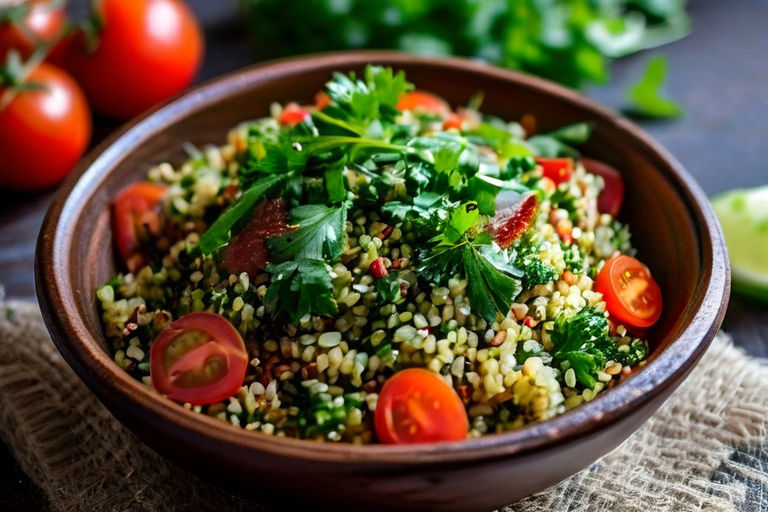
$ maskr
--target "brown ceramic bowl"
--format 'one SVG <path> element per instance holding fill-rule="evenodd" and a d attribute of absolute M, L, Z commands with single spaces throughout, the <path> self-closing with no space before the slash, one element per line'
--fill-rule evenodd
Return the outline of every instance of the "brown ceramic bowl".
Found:
<path fill-rule="evenodd" d="M 63 356 L 111 412 L 149 446 L 189 468 L 249 493 L 314 504 L 355 505 L 366 508 L 458 509 L 490 509 L 539 491 L 582 469 L 618 445 L 640 426 L 683 380 L 706 349 L 722 322 L 729 289 L 729 269 L 723 237 L 705 195 L 679 163 L 633 124 L 569 90 L 539 79 L 464 60 L 419 58 L 390 52 L 358 52 L 307 57 L 265 64 L 239 71 L 204 84 L 124 127 L 89 155 L 62 187 L 45 218 L 35 258 L 37 291 L 48 328 Z M 95 300 L 95 289 L 115 273 L 111 241 L 110 202 L 120 188 L 143 177 L 152 163 L 183 160 L 181 142 L 222 143 L 229 128 L 242 121 L 266 115 L 271 101 L 310 100 L 335 70 L 360 70 L 369 62 L 401 68 L 418 87 L 438 92 L 456 106 L 463 104 L 477 91 L 484 91 L 483 111 L 511 119 L 534 113 L 542 130 L 588 119 L 596 129 L 583 153 L 609 162 L 621 170 L 628 190 L 621 216 L 630 225 L 640 258 L 648 264 L 663 290 L 664 310 L 661 320 L 649 333 L 653 351 L 648 365 L 595 400 L 554 419 L 513 432 L 449 443 L 402 446 L 357 446 L 279 438 L 245 431 L 194 413 L 154 393 L 119 368 L 107 352 Z"/>

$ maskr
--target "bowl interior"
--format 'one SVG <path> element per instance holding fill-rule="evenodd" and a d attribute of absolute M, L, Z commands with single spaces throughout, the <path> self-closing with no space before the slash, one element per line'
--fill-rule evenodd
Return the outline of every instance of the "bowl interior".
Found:
<path fill-rule="evenodd" d="M 366 63 L 379 63 L 402 69 L 417 87 L 437 92 L 455 106 L 464 105 L 478 90 L 484 93 L 483 111 L 512 121 L 533 113 L 541 133 L 573 122 L 590 121 L 595 131 L 583 151 L 585 155 L 609 162 L 621 171 L 627 190 L 620 218 L 629 223 L 639 258 L 646 263 L 661 286 L 664 303 L 662 319 L 648 332 L 654 360 L 665 354 L 665 364 L 651 364 L 593 402 L 553 420 L 551 428 L 544 424 L 503 435 L 457 443 L 458 447 L 426 448 L 419 453 L 442 457 L 468 446 L 494 448 L 503 441 L 522 441 L 513 450 L 534 446 L 545 439 L 584 431 L 587 418 L 605 423 L 626 412 L 661 382 L 671 382 L 670 373 L 687 371 L 709 342 L 722 318 L 728 280 L 726 255 L 713 217 L 700 190 L 680 166 L 629 122 L 567 90 L 544 81 L 466 61 L 421 59 L 394 53 L 372 52 L 334 55 L 277 63 L 242 71 L 201 86 L 120 131 L 87 158 L 62 189 L 41 233 L 42 256 L 38 259 L 38 284 L 44 308 L 61 335 L 53 337 L 75 368 L 97 376 L 92 381 L 122 381 L 112 387 L 146 405 L 151 403 L 158 418 L 180 418 L 186 411 L 164 399 L 149 394 L 111 362 L 103 336 L 94 291 L 115 274 L 110 221 L 110 203 L 121 188 L 144 177 L 150 167 L 165 160 L 178 165 L 186 158 L 181 143 L 188 142 L 198 146 L 224 143 L 228 131 L 241 122 L 267 115 L 271 102 L 310 101 L 334 71 L 361 71 Z M 382 455 L 381 447 L 350 447 L 349 452 Z M 237 443 L 252 443 L 261 436 L 237 433 Z M 187 426 L 205 423 L 206 418 L 177 420 Z M 331 452 L 336 447 L 319 445 L 308 450 Z M 630 392 L 617 392 L 633 381 L 637 384 Z M 407 453 L 410 449 L 397 450 L 389 447 L 388 454 Z M 270 441 L 275 446 L 292 440 Z"/>

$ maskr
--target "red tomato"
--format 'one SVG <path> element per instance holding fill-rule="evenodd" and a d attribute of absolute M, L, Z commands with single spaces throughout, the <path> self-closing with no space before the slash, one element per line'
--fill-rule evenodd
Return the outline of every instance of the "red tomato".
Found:
<path fill-rule="evenodd" d="M 382 257 L 378 257 L 373 260 L 369 266 L 369 271 L 376 279 L 380 279 L 384 277 L 388 276 L 388 271 L 385 265 Z"/>
<path fill-rule="evenodd" d="M 457 113 L 451 113 L 443 122 L 443 129 L 446 130 L 453 128 L 454 129 L 461 130 L 463 126 L 465 119 L 464 117 Z"/>
<path fill-rule="evenodd" d="M 332 103 L 331 99 L 326 92 L 320 91 L 314 96 L 315 102 L 315 108 L 319 111 L 321 111 Z"/>
<path fill-rule="evenodd" d="M 177 0 L 101 0 L 96 3 L 96 14 L 104 22 L 94 51 L 89 51 L 85 34 L 80 31 L 66 41 L 67 47 L 60 57 L 62 66 L 69 70 L 83 87 L 94 109 L 103 114 L 118 118 L 127 118 L 138 114 L 181 91 L 190 84 L 201 62 L 203 51 L 203 36 L 194 15 L 184 2 Z"/>
<path fill-rule="evenodd" d="M 173 322 L 159 334 L 152 344 L 150 352 L 150 374 L 152 385 L 157 391 L 178 402 L 186 402 L 196 405 L 216 403 L 233 395 L 242 386 L 249 360 L 247 351 L 239 332 L 222 316 L 207 312 L 197 312 L 185 315 Z"/>
<path fill-rule="evenodd" d="M 446 101 L 440 97 L 426 91 L 414 90 L 401 96 L 396 107 L 401 111 L 412 110 L 418 112 L 423 112 L 438 115 L 442 117 L 447 117 L 451 112 L 450 107 Z"/>
<path fill-rule="evenodd" d="M 145 182 L 139 182 L 122 189 L 115 199 L 113 214 L 113 228 L 115 244 L 119 254 L 130 272 L 136 273 L 149 261 L 143 247 L 151 237 L 159 235 L 162 229 L 161 202 L 167 191 L 166 186 Z"/>
<path fill-rule="evenodd" d="M 574 163 L 572 158 L 535 158 L 536 162 L 542 167 L 542 175 L 550 179 L 557 185 L 568 181 L 572 178 Z"/>
<path fill-rule="evenodd" d="M 504 249 L 511 247 L 512 245 L 529 226 L 536 212 L 538 202 L 537 198 L 534 194 L 530 194 L 516 204 L 497 213 L 488 225 L 487 230 L 493 235 L 494 239 L 499 246 Z"/>
<path fill-rule="evenodd" d="M 0 61 L 4 61 L 10 49 L 17 49 L 24 59 L 28 58 L 37 46 L 41 44 L 52 42 L 63 33 L 66 21 L 65 7 L 63 3 L 58 3 L 51 0 L 33 0 L 16 7 L 23 13 L 22 19 L 16 23 L 9 20 L 0 20 Z"/>
<path fill-rule="evenodd" d="M 595 282 L 595 289 L 603 295 L 609 314 L 620 323 L 633 327 L 646 328 L 657 322 L 662 312 L 662 300 L 660 288 L 645 265 L 635 258 L 622 254 L 618 254 L 608 259 L 599 273 Z"/>
<path fill-rule="evenodd" d="M 607 213 L 616 217 L 620 211 L 624 195 L 624 184 L 620 174 L 616 169 L 609 165 L 599 161 L 587 158 L 581 158 L 581 161 L 587 171 L 591 173 L 602 177 L 604 181 L 604 188 L 598 196 L 598 210 L 602 213 Z"/>
<path fill-rule="evenodd" d="M 467 414 L 463 404 L 456 392 L 436 375 L 424 369 L 414 368 L 398 372 L 385 382 L 380 392 L 374 416 L 375 429 L 380 442 L 389 444 L 414 443 L 461 440 L 466 438 L 469 425 Z"/>
<path fill-rule="evenodd" d="M 265 243 L 265 238 L 279 236 L 292 230 L 287 224 L 287 207 L 282 197 L 272 200 L 264 201 L 257 206 L 251 219 L 245 227 L 231 239 L 226 248 L 223 258 L 223 265 L 229 272 L 237 275 L 242 272 L 246 272 L 251 276 L 255 276 L 267 263 L 269 259 L 268 250 Z"/>
<path fill-rule="evenodd" d="M 0 186 L 23 190 L 39 189 L 57 184 L 66 176 L 86 149 L 91 133 L 91 116 L 85 96 L 72 78 L 61 70 L 44 62 L 29 74 L 27 82 L 42 85 L 43 89 L 38 90 L 16 91 L 0 88 L 0 98 L 7 98 L 11 100 L 4 108 L 0 107 Z"/>
<path fill-rule="evenodd" d="M 283 110 L 278 122 L 284 126 L 292 126 L 304 121 L 305 118 L 310 115 L 307 110 L 295 104 L 288 104 Z"/>

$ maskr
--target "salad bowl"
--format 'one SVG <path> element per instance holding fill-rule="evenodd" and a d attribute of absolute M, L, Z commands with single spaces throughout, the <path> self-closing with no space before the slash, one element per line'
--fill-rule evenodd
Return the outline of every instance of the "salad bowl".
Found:
<path fill-rule="evenodd" d="M 353 52 L 295 58 L 247 68 L 203 84 L 123 127 L 86 157 L 58 193 L 44 221 L 36 254 L 36 286 L 45 321 L 61 354 L 112 413 L 150 447 L 203 476 L 264 500 L 373 508 L 463 510 L 498 507 L 541 490 L 588 466 L 632 434 L 668 397 L 692 369 L 717 332 L 726 309 L 730 280 L 724 240 L 706 197 L 681 164 L 631 122 L 569 90 L 546 81 L 466 60 L 421 58 L 394 52 Z M 621 220 L 629 224 L 639 256 L 652 270 L 665 297 L 662 319 L 648 331 L 651 353 L 646 365 L 597 399 L 555 418 L 513 431 L 454 442 L 395 446 L 324 443 L 268 436 L 239 429 L 174 405 L 125 373 L 110 357 L 99 317 L 95 290 L 115 273 L 110 217 L 111 199 L 125 186 L 140 179 L 157 161 L 183 161 L 182 142 L 201 145 L 223 141 L 229 128 L 237 123 L 268 114 L 271 102 L 309 101 L 335 71 L 361 70 L 369 63 L 402 69 L 417 87 L 437 92 L 453 105 L 464 105 L 478 90 L 484 93 L 483 111 L 510 120 L 533 114 L 542 130 L 578 122 L 589 121 L 595 130 L 582 152 L 621 169 L 626 191 Z"/>

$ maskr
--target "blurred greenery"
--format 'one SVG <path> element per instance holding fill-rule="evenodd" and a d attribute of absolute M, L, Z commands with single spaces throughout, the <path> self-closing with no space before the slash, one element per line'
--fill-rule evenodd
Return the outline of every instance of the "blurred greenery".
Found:
<path fill-rule="evenodd" d="M 605 83 L 609 77 L 608 65 L 611 59 L 670 42 L 688 34 L 690 23 L 685 8 L 686 0 L 241 0 L 258 57 L 265 58 L 312 52 L 359 48 L 397 49 L 425 55 L 457 55 L 478 58 L 545 77 L 575 88 L 591 83 Z"/>

